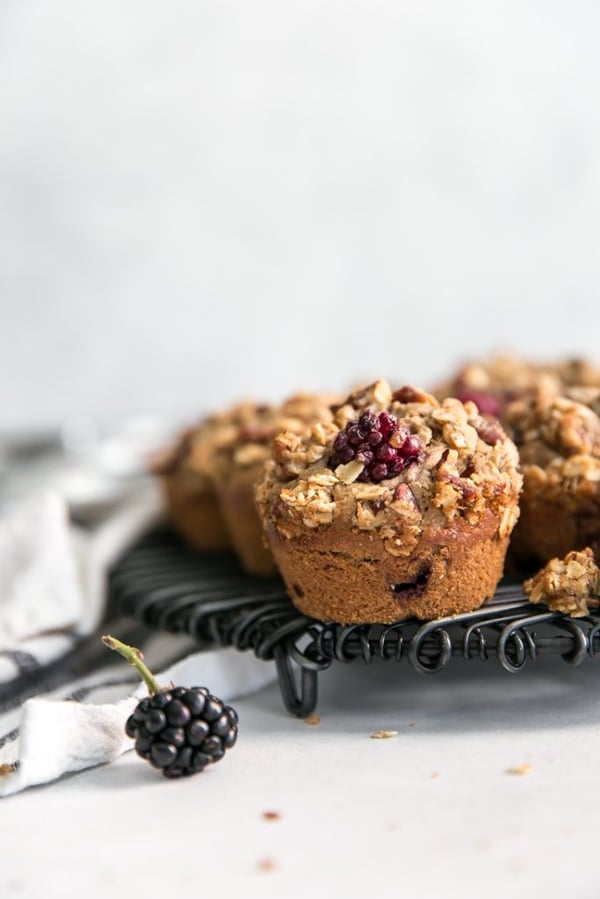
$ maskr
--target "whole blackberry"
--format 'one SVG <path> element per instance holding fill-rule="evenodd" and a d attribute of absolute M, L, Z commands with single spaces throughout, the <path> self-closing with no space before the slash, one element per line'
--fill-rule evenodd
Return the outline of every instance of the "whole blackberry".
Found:
<path fill-rule="evenodd" d="M 108 647 L 121 653 L 137 669 L 147 685 L 150 695 L 142 698 L 126 722 L 125 729 L 128 736 L 135 740 L 135 748 L 138 754 L 169 778 L 188 776 L 203 770 L 209 764 L 219 761 L 236 742 L 238 717 L 235 710 L 210 693 L 206 687 L 177 687 L 160 688 L 144 663 L 140 651 L 110 636 L 101 638 Z"/>
<path fill-rule="evenodd" d="M 387 412 L 364 411 L 358 419 L 350 421 L 338 434 L 335 439 L 330 464 L 333 469 L 354 460 L 363 463 L 364 469 L 356 480 L 377 482 L 394 477 L 419 459 L 421 448 L 419 440 L 404 426 L 400 424 L 395 416 Z"/>

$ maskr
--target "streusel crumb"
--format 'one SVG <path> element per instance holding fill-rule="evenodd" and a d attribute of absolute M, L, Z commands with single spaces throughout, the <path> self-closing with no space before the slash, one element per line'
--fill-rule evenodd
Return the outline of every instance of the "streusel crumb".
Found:
<path fill-rule="evenodd" d="M 600 594 L 600 569 L 596 563 L 592 551 L 589 547 L 581 551 L 571 551 L 562 559 L 554 558 L 532 578 L 526 581 L 523 586 L 532 603 L 542 603 L 548 606 L 550 610 L 562 612 L 575 618 L 588 615 L 590 608 L 598 607 Z"/>

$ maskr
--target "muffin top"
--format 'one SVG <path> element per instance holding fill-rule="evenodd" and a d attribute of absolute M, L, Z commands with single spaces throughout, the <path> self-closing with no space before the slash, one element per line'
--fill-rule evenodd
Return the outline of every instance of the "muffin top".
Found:
<path fill-rule="evenodd" d="M 588 360 L 580 357 L 576 357 L 553 364 L 549 367 L 549 371 L 555 374 L 566 387 L 573 386 L 600 387 L 600 369 Z"/>
<path fill-rule="evenodd" d="M 340 525 L 356 531 L 376 532 L 391 555 L 409 555 L 427 526 L 446 528 L 459 518 L 474 526 L 490 511 L 497 519 L 500 536 L 510 534 L 518 516 L 517 499 L 521 485 L 516 448 L 497 421 L 482 417 L 474 403 L 448 398 L 441 403 L 421 389 L 405 386 L 393 393 L 386 381 L 381 380 L 351 394 L 345 402 L 334 410 L 333 421 L 317 423 L 304 435 L 283 432 L 273 441 L 272 458 L 257 489 L 257 499 L 263 518 L 270 521 L 283 537 L 294 538 L 314 529 Z"/>
<path fill-rule="evenodd" d="M 555 362 L 536 363 L 511 355 L 498 354 L 485 361 L 472 361 L 461 367 L 451 379 L 437 386 L 433 391 L 437 397 L 455 396 L 464 402 L 470 400 L 476 403 L 481 413 L 503 417 L 507 404 L 518 398 L 536 394 L 561 395 L 573 386 L 600 387 L 600 370 L 585 359 L 576 358 Z"/>
<path fill-rule="evenodd" d="M 570 387 L 565 390 L 565 395 L 571 399 L 588 406 L 594 412 L 600 416 L 600 386 L 589 386 L 579 385 Z"/>
<path fill-rule="evenodd" d="M 340 401 L 335 395 L 307 394 L 298 393 L 279 405 L 260 404 L 248 401 L 237 404 L 224 411 L 210 415 L 196 426 L 183 431 L 173 445 L 156 460 L 153 469 L 156 474 L 166 476 L 178 473 L 189 473 L 210 485 L 227 479 L 233 469 L 260 466 L 270 455 L 270 445 L 275 435 L 282 431 L 301 433 L 313 422 L 331 420 L 331 404 Z"/>
<path fill-rule="evenodd" d="M 557 396 L 542 394 L 513 402 L 506 409 L 505 419 L 507 428 L 518 447 L 526 484 L 536 489 L 551 490 L 567 490 L 574 495 L 580 492 L 600 491 L 600 389 L 577 387 L 568 390 L 567 395 Z"/>
<path fill-rule="evenodd" d="M 507 403 L 542 386 L 548 391 L 556 393 L 560 392 L 561 382 L 558 374 L 518 357 L 510 355 L 497 355 L 486 361 L 471 361 L 463 365 L 452 378 L 436 386 L 433 392 L 440 398 L 451 396 L 456 397 L 463 402 L 471 401 L 476 403 L 481 414 L 501 416 Z"/>

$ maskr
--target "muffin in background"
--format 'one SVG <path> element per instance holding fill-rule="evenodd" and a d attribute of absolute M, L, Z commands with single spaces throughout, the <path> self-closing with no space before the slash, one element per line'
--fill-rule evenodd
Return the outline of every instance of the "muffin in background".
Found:
<path fill-rule="evenodd" d="M 232 549 L 232 543 L 221 510 L 214 483 L 215 457 L 218 451 L 214 441 L 215 433 L 224 423 L 224 416 L 210 416 L 196 426 L 184 429 L 171 446 L 157 456 L 152 463 L 152 471 L 160 480 L 168 518 L 174 528 L 193 548 L 205 552 L 216 552 Z"/>
<path fill-rule="evenodd" d="M 571 551 L 591 547 L 597 554 L 600 549 L 600 389 L 591 387 L 568 387 L 564 396 L 541 394 L 516 401 L 508 405 L 505 412 L 506 425 L 518 448 L 524 484 L 520 502 L 521 514 L 510 545 L 509 556 L 511 571 L 529 573 L 556 557 L 561 558 Z"/>
<path fill-rule="evenodd" d="M 336 395 L 297 394 L 278 406 L 246 401 L 209 416 L 195 427 L 186 429 L 169 449 L 154 462 L 153 471 L 160 478 L 169 518 L 176 530 L 196 549 L 207 552 L 234 549 L 247 572 L 261 576 L 269 576 L 275 573 L 276 567 L 272 555 L 265 542 L 254 499 L 255 485 L 270 454 L 271 441 L 282 429 L 300 435 L 313 422 L 332 420 L 331 405 L 340 401 Z"/>
<path fill-rule="evenodd" d="M 251 413 L 236 428 L 217 434 L 219 453 L 213 468 L 213 477 L 223 519 L 226 524 L 233 546 L 247 572 L 260 576 L 270 576 L 277 570 L 274 558 L 264 539 L 263 530 L 256 506 L 254 494 L 256 483 L 262 474 L 265 463 L 270 458 L 272 441 L 282 430 L 294 434 L 304 434 L 312 423 L 332 420 L 331 406 L 340 398 L 329 394 L 298 394 L 276 406 L 266 405 L 254 406 Z"/>

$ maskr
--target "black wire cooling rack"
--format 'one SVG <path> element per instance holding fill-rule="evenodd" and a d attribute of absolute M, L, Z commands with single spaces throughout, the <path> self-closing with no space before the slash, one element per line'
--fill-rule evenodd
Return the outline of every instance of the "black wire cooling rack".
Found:
<path fill-rule="evenodd" d="M 421 623 L 413 619 L 390 625 L 346 625 L 323 623 L 302 615 L 290 602 L 281 579 L 263 580 L 246 575 L 232 554 L 204 556 L 189 549 L 170 531 L 158 531 L 145 538 L 117 563 L 110 575 L 110 594 L 114 610 L 135 617 L 153 628 L 190 635 L 203 644 L 215 644 L 253 651 L 259 659 L 275 661 L 284 704 L 291 713 L 302 718 L 315 710 L 318 696 L 318 674 L 336 662 L 369 661 L 375 658 L 398 662 L 404 659 L 417 671 L 425 675 L 443 670 L 453 657 L 485 661 L 495 657 L 505 670 L 514 674 L 541 655 L 554 655 L 575 666 L 600 653 L 600 614 L 575 619 L 527 602 L 519 584 L 501 584 L 492 600 L 475 612 Z"/>

